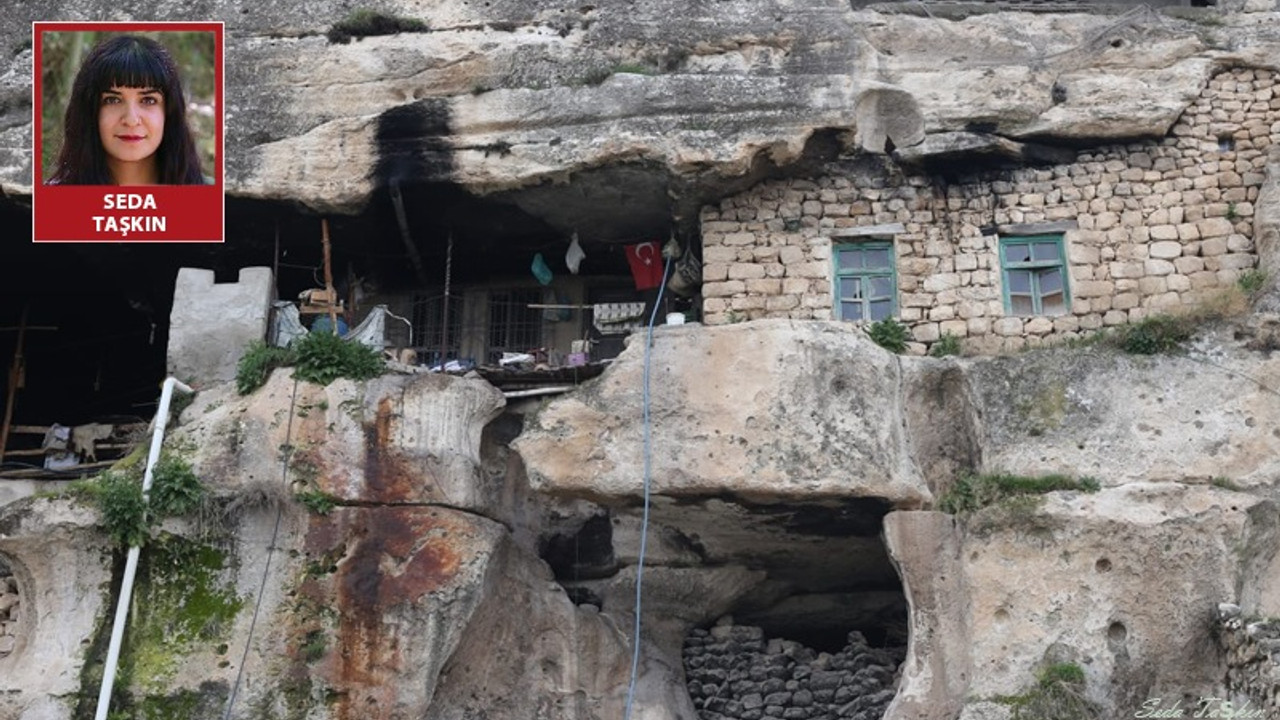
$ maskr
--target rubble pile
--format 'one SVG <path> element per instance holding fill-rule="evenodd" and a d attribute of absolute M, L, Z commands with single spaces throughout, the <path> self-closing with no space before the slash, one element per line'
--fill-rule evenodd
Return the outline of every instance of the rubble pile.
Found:
<path fill-rule="evenodd" d="M 846 646 L 837 653 L 818 652 L 797 642 L 781 639 L 766 639 L 763 628 L 721 624 L 707 630 L 695 629 L 686 638 L 683 653 L 689 694 L 702 720 L 759 720 L 763 718 L 782 718 L 786 720 L 879 720 L 896 693 L 899 666 L 905 655 L 905 648 L 872 648 L 858 630 L 848 633 Z"/>
<path fill-rule="evenodd" d="M 6 657 L 15 649 L 17 642 L 18 615 L 21 610 L 21 601 L 18 591 L 17 579 L 7 571 L 0 568 L 0 658 Z"/>

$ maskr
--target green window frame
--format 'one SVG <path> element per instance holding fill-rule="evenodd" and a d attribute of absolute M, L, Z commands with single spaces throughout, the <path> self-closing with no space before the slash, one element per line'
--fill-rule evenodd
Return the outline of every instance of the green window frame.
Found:
<path fill-rule="evenodd" d="M 839 244 L 833 247 L 834 279 L 833 293 L 835 317 L 840 320 L 857 322 L 882 320 L 895 316 L 897 311 L 897 287 L 896 258 L 892 241 L 871 241 L 856 243 Z"/>
<path fill-rule="evenodd" d="M 1006 237 L 1000 239 L 999 246 L 1004 305 L 1007 314 L 1015 316 L 1052 316 L 1068 314 L 1070 306 L 1070 289 L 1062 235 L 1044 235 L 1046 236 Z"/>

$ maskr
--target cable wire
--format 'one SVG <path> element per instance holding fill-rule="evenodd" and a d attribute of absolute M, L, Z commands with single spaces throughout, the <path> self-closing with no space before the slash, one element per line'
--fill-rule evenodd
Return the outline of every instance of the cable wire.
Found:
<path fill-rule="evenodd" d="M 238 668 L 235 682 L 232 686 L 223 720 L 230 720 L 249 654 L 261 607 L 279 534 L 283 512 L 283 504 L 277 506 L 277 512 L 271 540 L 269 544 L 263 574 L 241 660 Z M 291 436 L 293 418 L 299 382 L 295 377 L 286 432 L 284 458 L 282 464 L 282 483 L 287 483 L 289 461 L 292 453 Z"/>
<path fill-rule="evenodd" d="M 667 259 L 658 293 L 648 325 L 644 353 L 642 419 L 643 437 L 643 513 L 637 567 L 634 614 L 633 655 L 623 720 L 630 720 L 632 712 L 639 665 L 641 634 L 642 588 L 649 519 L 652 460 L 651 449 L 650 374 L 654 327 L 672 264 L 672 259 Z"/>

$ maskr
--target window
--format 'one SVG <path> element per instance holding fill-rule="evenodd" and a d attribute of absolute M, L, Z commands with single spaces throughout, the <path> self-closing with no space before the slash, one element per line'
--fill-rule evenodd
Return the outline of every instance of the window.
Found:
<path fill-rule="evenodd" d="M 458 359 L 462 340 L 462 320 L 463 298 L 455 294 L 450 296 L 448 307 L 448 319 L 444 318 L 444 294 L 429 295 L 421 294 L 414 297 L 412 313 L 413 340 L 417 347 L 423 349 L 426 353 L 425 359 L 432 364 L 438 364 L 442 346 L 446 339 L 445 334 L 446 326 L 448 347 L 444 349 L 447 359 Z M 389 323 L 387 328 L 394 328 L 394 324 Z"/>
<path fill-rule="evenodd" d="M 1000 256 L 1003 278 L 1005 308 L 1007 313 L 1018 316 L 1058 315 L 1067 313 L 1069 298 L 1061 236 L 1039 236 L 1000 238 Z"/>
<path fill-rule="evenodd" d="M 502 352 L 525 352 L 542 346 L 543 311 L 528 305 L 543 303 L 543 292 L 539 289 L 522 289 L 506 291 L 493 291 L 489 297 L 489 319 L 488 338 L 489 354 L 492 361 L 500 358 Z"/>
<path fill-rule="evenodd" d="M 896 281 L 893 242 L 880 241 L 839 245 L 834 248 L 836 312 L 837 319 L 852 321 L 879 321 L 892 317 L 896 308 Z"/>

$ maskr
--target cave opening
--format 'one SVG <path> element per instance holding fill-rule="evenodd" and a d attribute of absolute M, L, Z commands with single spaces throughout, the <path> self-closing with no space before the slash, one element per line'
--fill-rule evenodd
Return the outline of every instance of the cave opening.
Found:
<path fill-rule="evenodd" d="M 780 717 L 819 718 L 842 707 L 854 707 L 857 717 L 878 718 L 894 695 L 908 639 L 908 608 L 902 585 L 880 533 L 891 504 L 878 498 L 853 498 L 820 502 L 753 502 L 726 496 L 715 498 L 653 498 L 648 540 L 646 591 L 660 608 L 668 594 L 680 595 L 681 587 L 664 586 L 663 568 L 704 570 L 710 575 L 736 565 L 755 574 L 757 580 L 727 596 L 708 592 L 701 607 L 681 607 L 676 614 L 688 620 L 681 653 L 690 696 L 702 719 Z M 626 614 L 631 597 L 617 592 L 618 582 L 636 563 L 641 520 L 638 507 L 614 506 L 560 529 L 540 543 L 541 554 L 572 601 Z"/>

